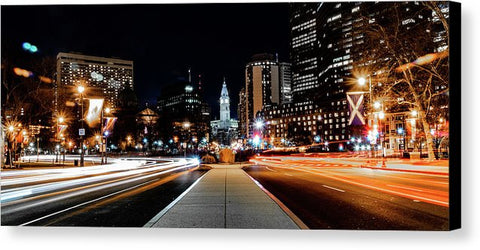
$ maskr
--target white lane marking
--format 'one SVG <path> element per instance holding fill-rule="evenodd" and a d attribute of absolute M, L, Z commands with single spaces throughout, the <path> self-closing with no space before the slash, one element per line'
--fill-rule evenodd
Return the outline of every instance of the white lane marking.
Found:
<path fill-rule="evenodd" d="M 403 197 L 407 197 L 412 199 L 416 199 L 430 202 L 436 204 L 448 207 L 450 202 L 446 202 L 438 200 L 428 198 L 416 195 L 413 195 L 395 191 L 378 187 L 353 181 L 348 180 L 337 177 L 306 170 L 304 169 L 300 169 L 296 168 L 295 170 L 314 174 L 315 175 L 319 175 L 328 178 L 360 186 L 375 190 L 381 191 L 392 194 L 398 195 Z"/>
<path fill-rule="evenodd" d="M 321 185 L 326 188 L 327 188 L 340 192 L 346 192 L 343 190 L 339 189 L 325 185 Z"/>
<path fill-rule="evenodd" d="M 273 170 L 268 167 L 265 168 L 270 171 L 277 172 L 276 170 Z"/>
<path fill-rule="evenodd" d="M 107 195 L 79 204 L 56 212 L 36 219 L 22 224 L 19 226 L 24 226 L 35 222 L 52 216 L 56 215 L 75 208 L 92 203 L 115 195 L 121 193 L 138 187 L 144 185 L 145 185 L 158 180 L 153 180 L 133 186 Z"/>
<path fill-rule="evenodd" d="M 386 185 L 388 186 L 396 188 L 404 189 L 409 190 L 422 192 L 426 192 L 424 190 L 418 189 L 407 187 L 400 186 L 394 185 Z"/>

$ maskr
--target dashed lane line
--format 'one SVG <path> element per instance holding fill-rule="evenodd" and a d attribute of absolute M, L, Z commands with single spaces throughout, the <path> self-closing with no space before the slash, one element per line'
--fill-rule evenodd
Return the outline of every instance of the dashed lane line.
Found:
<path fill-rule="evenodd" d="M 334 190 L 339 192 L 343 192 L 343 193 L 346 191 L 336 188 L 325 185 L 322 185 L 323 187 Z"/>

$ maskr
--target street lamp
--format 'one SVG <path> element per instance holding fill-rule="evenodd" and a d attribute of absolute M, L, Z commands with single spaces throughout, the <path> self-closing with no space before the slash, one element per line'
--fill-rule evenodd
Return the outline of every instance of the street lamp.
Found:
<path fill-rule="evenodd" d="M 59 130 L 59 125 L 65 121 L 65 118 L 63 116 L 59 116 L 57 119 L 56 126 L 57 124 L 57 131 L 55 141 L 57 142 L 60 137 Z M 58 163 L 59 161 L 59 154 L 61 149 L 58 147 L 56 147 L 55 154 L 56 155 L 55 162 Z"/>
<path fill-rule="evenodd" d="M 82 94 L 85 90 L 85 87 L 81 85 L 80 84 L 77 88 L 78 93 Z"/>
<path fill-rule="evenodd" d="M 80 136 L 80 147 L 81 151 L 80 162 L 80 166 L 84 166 L 84 144 L 83 135 L 85 130 L 84 129 L 84 118 L 83 97 L 84 99 L 83 94 L 85 90 L 85 87 L 81 85 L 80 84 L 77 88 L 78 93 L 80 94 L 81 110 L 81 127 L 83 132 Z"/>
<path fill-rule="evenodd" d="M 186 121 L 188 122 L 184 122 L 182 125 L 184 129 L 188 129 L 188 135 L 186 137 L 185 147 L 184 154 L 185 159 L 186 157 L 186 153 L 188 146 L 188 139 L 190 136 L 190 129 L 191 125 L 190 122 Z"/>
<path fill-rule="evenodd" d="M 259 120 L 258 119 L 255 123 L 255 127 L 258 129 L 261 129 L 264 125 L 263 121 Z"/>
<path fill-rule="evenodd" d="M 107 155 L 106 151 L 107 147 L 107 141 L 108 131 L 105 131 L 104 133 L 104 113 L 109 114 L 110 114 L 111 110 L 109 107 L 104 108 L 106 109 L 102 109 L 101 116 L 101 139 L 100 147 L 101 149 L 101 163 L 102 165 L 107 163 Z M 104 138 L 105 140 L 105 146 L 104 143 Z"/>
<path fill-rule="evenodd" d="M 369 98 L 369 105 L 371 105 L 376 109 L 380 108 L 380 104 L 379 102 L 373 103 L 373 97 L 372 88 L 371 77 L 372 76 L 368 75 L 368 80 Z M 359 85 L 363 87 L 366 84 L 367 80 L 363 77 L 361 77 L 357 79 Z M 372 147 L 372 153 L 371 151 L 372 156 L 374 155 L 374 151 Z M 370 118 L 373 112 L 370 112 Z M 373 120 L 372 118 L 372 122 L 373 124 Z M 376 107 L 377 106 L 379 107 Z"/>
<path fill-rule="evenodd" d="M 15 140 L 16 135 L 17 127 L 21 127 L 21 124 L 17 122 L 13 121 L 8 121 L 6 125 L 10 140 L 9 138 L 8 142 L 11 144 L 7 147 L 8 149 L 9 154 L 7 159 L 8 165 L 13 166 L 14 166 L 14 162 L 16 157 L 15 153 L 16 151 L 16 144 Z M 12 157 L 12 152 L 13 154 L 13 160 Z"/>

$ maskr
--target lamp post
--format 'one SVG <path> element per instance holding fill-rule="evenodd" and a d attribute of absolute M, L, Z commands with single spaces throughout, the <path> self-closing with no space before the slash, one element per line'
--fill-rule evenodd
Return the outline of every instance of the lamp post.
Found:
<path fill-rule="evenodd" d="M 380 135 L 380 143 L 382 152 L 382 156 L 384 159 L 386 155 L 384 144 L 385 138 L 385 134 L 384 130 L 385 124 L 381 124 L 381 121 L 385 118 L 385 114 L 382 108 L 382 112 L 381 110 L 378 115 L 379 119 Z"/>
<path fill-rule="evenodd" d="M 100 145 L 101 151 L 101 165 L 106 164 L 106 137 L 105 135 L 106 131 L 104 131 L 104 112 L 108 115 L 111 111 L 112 110 L 108 107 L 104 109 L 102 109 L 101 116 L 101 147 Z M 104 138 L 105 140 L 105 147 L 104 144 Z M 105 157 L 105 161 L 104 159 Z"/>
<path fill-rule="evenodd" d="M 373 103 L 373 99 L 372 86 L 371 77 L 372 76 L 368 75 L 368 86 L 369 92 L 368 90 L 369 96 L 369 105 L 372 105 L 373 108 L 377 105 L 375 104 L 379 105 L 379 103 Z M 363 87 L 367 82 L 367 79 L 363 78 L 365 77 L 362 77 L 358 78 L 358 84 Z M 374 157 L 374 153 L 375 151 L 374 146 L 371 141 L 371 156 Z M 371 121 L 371 125 L 373 122 L 372 115 L 373 113 L 370 109 L 369 116 Z M 373 134 L 373 130 L 372 129 L 371 134 Z"/>
<path fill-rule="evenodd" d="M 37 137 L 36 139 L 37 145 L 37 162 L 39 162 L 39 139 L 41 138 Z"/>
<path fill-rule="evenodd" d="M 188 136 L 185 138 L 187 138 L 185 144 L 184 156 L 186 159 L 186 153 L 188 146 L 188 139 L 190 135 L 190 129 L 191 125 L 190 122 L 184 122 L 182 125 L 184 129 L 188 129 Z"/>
<path fill-rule="evenodd" d="M 15 127 L 14 125 L 10 125 L 8 128 L 8 130 L 11 135 L 12 140 L 8 140 L 14 145 L 10 145 L 9 150 L 9 165 L 11 166 L 15 165 L 14 164 L 13 160 L 15 159 L 15 156 L 14 156 L 12 161 L 12 150 L 14 154 L 15 152 Z"/>
<path fill-rule="evenodd" d="M 373 103 L 372 88 L 371 77 L 369 74 L 368 78 L 368 82 L 369 86 L 368 84 L 369 92 L 369 99 L 371 105 Z M 358 84 L 361 86 L 364 86 L 365 85 L 367 80 L 363 77 L 360 77 L 358 80 Z"/>
<path fill-rule="evenodd" d="M 85 87 L 81 85 L 80 84 L 77 88 L 78 93 L 80 94 L 81 110 L 81 123 L 82 131 L 84 131 L 84 117 L 83 98 L 83 92 L 85 91 Z M 81 151 L 80 162 L 80 166 L 84 166 L 84 146 L 83 135 L 84 134 L 80 135 L 80 147 Z"/>
<path fill-rule="evenodd" d="M 17 122 L 10 122 L 8 123 L 7 124 L 7 132 L 11 138 L 7 141 L 11 144 L 8 147 L 9 156 L 8 157 L 7 161 L 9 166 L 15 166 L 14 162 L 16 159 L 16 139 L 17 133 L 16 135 L 17 127 L 21 127 L 21 124 Z M 13 160 L 12 157 L 12 153 L 13 155 Z"/>
<path fill-rule="evenodd" d="M 61 116 L 56 119 L 56 124 L 57 130 L 55 135 L 56 139 L 55 137 L 55 142 L 57 142 L 60 137 L 59 130 L 59 125 L 64 122 L 64 117 Z M 57 147 L 55 151 L 56 157 L 55 162 L 58 163 L 59 161 L 59 153 L 60 153 L 58 148 Z"/>
<path fill-rule="evenodd" d="M 254 137 L 254 141 L 258 141 L 257 145 L 257 149 L 258 149 L 258 145 L 262 145 L 262 148 L 263 150 L 263 144 L 262 144 L 263 138 L 263 128 L 265 124 L 263 120 L 259 119 L 258 118 L 255 122 L 255 127 L 259 133 L 258 138 L 259 139 L 255 139 Z"/>

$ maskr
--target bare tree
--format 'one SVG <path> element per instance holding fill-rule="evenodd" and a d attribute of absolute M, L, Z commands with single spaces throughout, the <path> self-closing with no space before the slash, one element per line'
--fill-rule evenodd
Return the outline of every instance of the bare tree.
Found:
<path fill-rule="evenodd" d="M 422 3 L 406 2 L 386 3 L 383 7 L 376 5 L 372 7 L 381 14 L 373 18 L 366 13 L 363 18 L 364 25 L 361 32 L 366 36 L 366 43 L 362 48 L 363 52 L 357 62 L 356 68 L 368 69 L 372 81 L 375 97 L 383 100 L 391 110 L 400 107 L 407 107 L 411 110 L 415 110 L 426 140 L 428 155 L 428 159 L 434 159 L 434 144 L 431 130 L 439 116 L 448 119 L 448 95 L 449 91 L 448 56 L 448 2 L 426 2 Z"/>

